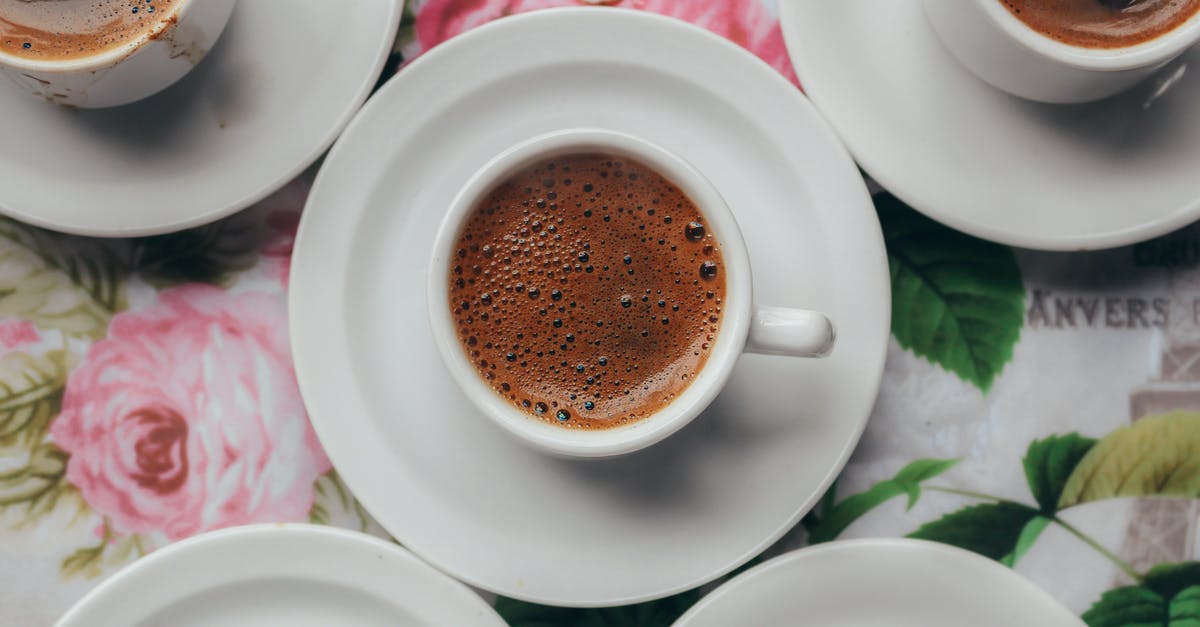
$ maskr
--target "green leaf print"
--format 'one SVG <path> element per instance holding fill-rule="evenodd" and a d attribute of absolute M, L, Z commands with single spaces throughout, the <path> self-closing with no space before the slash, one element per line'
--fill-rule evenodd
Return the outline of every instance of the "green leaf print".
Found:
<path fill-rule="evenodd" d="M 1166 603 L 1160 595 L 1141 587 L 1125 587 L 1108 591 L 1102 595 L 1101 599 L 1082 615 L 1082 619 L 1091 627 L 1160 627 L 1170 625 L 1167 621 Z"/>
<path fill-rule="evenodd" d="M 359 531 L 368 532 L 373 521 L 340 478 L 336 471 L 332 470 L 317 478 L 313 485 L 314 501 L 309 513 L 309 523 L 357 527 Z"/>
<path fill-rule="evenodd" d="M 48 497 L 50 492 L 61 488 L 67 460 L 67 455 L 53 446 L 46 444 L 35 449 L 28 457 L 26 463 L 17 469 L 0 474 L 0 508 L 21 504 L 29 505 L 31 509 L 40 504 L 42 500 Z"/>
<path fill-rule="evenodd" d="M 110 530 L 106 520 L 101 537 L 95 545 L 79 549 L 64 559 L 60 566 L 60 570 L 64 578 L 78 577 L 87 578 L 97 578 L 107 571 L 121 567 L 146 554 L 141 537 L 136 535 L 115 536 Z"/>
<path fill-rule="evenodd" d="M 1148 588 L 1167 598 L 1174 598 L 1186 589 L 1196 586 L 1200 586 L 1200 562 L 1185 562 L 1172 564 L 1160 564 L 1148 571 L 1143 579 L 1143 585 Z"/>
<path fill-rule="evenodd" d="M 840 502 L 824 515 L 818 523 L 809 530 L 809 543 L 817 543 L 831 541 L 839 535 L 853 522 L 876 507 L 897 496 L 908 495 L 907 507 L 911 508 L 920 496 L 920 484 L 947 471 L 960 461 L 956 459 L 924 459 L 912 462 L 897 473 L 893 478 L 879 483 L 863 493 L 856 494 Z"/>
<path fill-rule="evenodd" d="M 984 392 L 988 391 L 1005 364 L 1010 361 L 1023 324 L 1025 292 L 1020 271 L 1011 249 L 957 232 L 920 215 L 890 195 L 878 195 L 876 204 L 888 251 L 893 299 L 892 332 L 901 346 L 955 374 Z"/>
<path fill-rule="evenodd" d="M 1180 411 L 1142 419 L 1131 425 L 1116 429 L 1090 449 L 1070 474 L 1058 502 L 1058 507 L 1063 508 L 1094 501 L 1121 497 L 1166 496 L 1200 498 L 1200 413 Z"/>
<path fill-rule="evenodd" d="M 699 588 L 651 602 L 619 607 L 578 609 L 543 606 L 504 597 L 497 598 L 495 608 L 511 627 L 668 627 L 700 598 Z"/>
<path fill-rule="evenodd" d="M 0 357 L 0 452 L 23 440 L 22 434 L 33 439 L 23 447 L 27 450 L 39 441 L 50 420 L 59 410 L 59 403 L 67 375 L 66 357 L 64 353 L 57 351 L 36 357 L 20 352 L 13 352 Z"/>
<path fill-rule="evenodd" d="M 64 352 L 56 351 L 37 357 L 18 352 L 9 353 L 0 358 L 0 458 L 8 461 L 7 468 L 0 473 L 0 510 L 18 506 L 23 508 L 22 524 L 28 524 L 53 510 L 68 486 L 64 480 L 67 455 L 45 440 L 46 431 L 52 419 L 59 411 L 68 368 Z"/>
<path fill-rule="evenodd" d="M 402 11 L 401 22 L 393 45 L 392 52 L 392 56 L 398 56 L 402 54 L 403 48 L 413 42 L 416 37 L 415 31 L 416 21 L 416 10 L 411 2 L 405 4 Z M 389 79 L 392 72 L 385 72 L 381 80 Z"/>
<path fill-rule="evenodd" d="M 159 288 L 190 282 L 199 282 L 218 285 L 223 285 L 232 279 L 236 272 L 248 269 L 255 263 L 263 231 L 252 214 L 237 214 L 229 218 L 204 226 L 184 231 L 134 240 L 133 265 L 145 281 Z"/>
<path fill-rule="evenodd" d="M 108 243 L 95 240 L 58 235 L 0 217 L 0 265 L 4 270 L 0 275 L 0 318 L 19 318 L 31 321 L 41 330 L 58 330 L 66 334 L 98 339 L 103 337 L 112 314 L 124 306 L 122 287 L 127 274 L 126 265 Z"/>
<path fill-rule="evenodd" d="M 920 483 L 940 475 L 947 471 L 959 463 L 961 459 L 921 459 L 911 463 L 899 471 L 893 480 L 903 487 L 909 497 L 906 508 L 911 509 L 916 503 L 920 495 Z"/>
<path fill-rule="evenodd" d="M 1052 514 L 1056 511 L 1060 498 L 1069 476 L 1086 454 L 1096 444 L 1095 440 L 1075 434 L 1053 436 L 1031 443 L 1023 460 L 1023 464 L 1028 484 L 1033 495 L 1045 514 Z"/>
<path fill-rule="evenodd" d="M 1045 529 L 1052 521 L 1044 516 L 1037 516 L 1028 522 L 1023 528 L 1012 551 L 999 560 L 1008 567 L 1014 567 L 1017 563 L 1035 543 Z"/>
<path fill-rule="evenodd" d="M 1187 588 L 1171 600 L 1168 610 L 1169 624 L 1174 627 L 1200 627 L 1200 585 Z"/>
<path fill-rule="evenodd" d="M 1001 560 L 1014 552 L 1027 525 L 1041 514 L 1036 509 L 1015 503 L 1002 502 L 970 506 L 953 512 L 920 527 L 908 537 L 945 543 L 975 552 L 996 560 Z"/>
<path fill-rule="evenodd" d="M 1168 564 L 1157 566 L 1146 575 L 1141 585 L 1118 588 L 1107 592 L 1083 615 L 1083 620 L 1091 627 L 1200 627 L 1200 563 L 1191 562 L 1179 564 Z"/>

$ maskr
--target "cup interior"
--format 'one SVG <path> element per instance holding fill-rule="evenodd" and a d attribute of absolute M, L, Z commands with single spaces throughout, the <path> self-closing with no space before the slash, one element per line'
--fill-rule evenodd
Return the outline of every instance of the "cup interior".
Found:
<path fill-rule="evenodd" d="M 728 377 L 744 347 L 749 326 L 752 299 L 749 263 L 742 235 L 727 205 L 712 184 L 690 164 L 664 149 L 639 138 L 607 130 L 571 129 L 539 136 L 518 144 L 493 159 L 468 180 L 453 202 L 436 236 L 429 271 L 428 294 L 429 316 L 435 340 L 446 365 L 459 386 L 479 410 L 511 434 L 543 451 L 570 457 L 607 457 L 635 451 L 661 440 L 688 423 L 714 399 Z M 691 384 L 672 401 L 652 415 L 629 424 L 602 430 L 574 429 L 548 424 L 520 412 L 494 391 L 477 374 L 457 336 L 450 309 L 448 285 L 454 246 L 462 226 L 484 196 L 514 173 L 544 159 L 575 153 L 606 153 L 633 160 L 650 167 L 684 191 L 708 221 L 707 225 L 721 244 L 726 284 L 726 297 L 721 325 L 707 360 Z"/>
<path fill-rule="evenodd" d="M 0 51 L 0 65 L 31 72 L 60 73 L 76 72 L 102 69 L 113 66 L 136 52 L 143 46 L 161 36 L 164 31 L 176 24 L 194 0 L 177 0 L 171 10 L 162 14 L 154 28 L 117 46 L 99 53 L 81 58 L 58 60 L 32 59 L 13 55 Z"/>
<path fill-rule="evenodd" d="M 1004 4 L 1003 0 L 972 0 L 980 4 L 983 11 L 1007 34 L 1028 49 L 1040 55 L 1073 67 L 1099 71 L 1119 71 L 1135 69 L 1164 63 L 1200 41 L 1200 11 L 1175 28 L 1151 40 L 1130 46 L 1114 48 L 1098 48 L 1072 45 L 1055 39 L 1038 31 L 1015 16 Z"/>

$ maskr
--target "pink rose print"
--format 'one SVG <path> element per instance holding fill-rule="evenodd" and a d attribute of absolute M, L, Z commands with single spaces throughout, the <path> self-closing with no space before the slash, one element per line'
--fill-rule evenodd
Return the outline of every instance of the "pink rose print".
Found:
<path fill-rule="evenodd" d="M 35 325 L 28 320 L 10 319 L 0 321 L 0 356 L 12 351 L 20 349 L 40 341 L 41 337 Z"/>
<path fill-rule="evenodd" d="M 209 286 L 187 285 L 161 292 L 156 304 L 141 310 L 118 314 L 112 321 L 108 337 L 92 346 L 81 365 L 73 371 L 66 386 L 61 414 L 50 429 L 55 443 L 70 454 L 66 476 L 95 511 L 106 516 L 117 533 L 162 533 L 172 540 L 223 527 L 258 522 L 305 520 L 313 503 L 313 482 L 332 467 L 313 433 L 300 399 L 288 344 L 285 305 L 277 298 L 261 293 L 231 294 Z"/>
<path fill-rule="evenodd" d="M 795 84 L 799 85 L 787 54 L 778 20 L 766 10 L 761 0 L 609 0 L 601 2 L 582 0 L 428 0 L 419 9 L 415 27 L 421 51 L 427 50 L 458 34 L 499 17 L 543 8 L 599 4 L 644 10 L 670 16 L 690 22 L 723 36 L 742 46 L 761 58 Z"/>

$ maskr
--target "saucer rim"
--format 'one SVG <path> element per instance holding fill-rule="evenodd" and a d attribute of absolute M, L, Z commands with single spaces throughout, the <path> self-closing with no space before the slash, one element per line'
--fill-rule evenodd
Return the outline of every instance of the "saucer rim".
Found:
<path fill-rule="evenodd" d="M 956 560 L 966 569 L 970 563 L 995 575 L 994 579 L 1002 579 L 1007 582 L 1006 589 L 1015 591 L 1028 601 L 1035 601 L 1048 612 L 1053 611 L 1070 616 L 1070 611 L 1057 599 L 1046 590 L 1028 578 L 982 555 L 945 543 L 901 537 L 869 537 L 834 541 L 806 546 L 777 556 L 734 577 L 700 599 L 673 623 L 671 627 L 689 627 L 710 611 L 710 607 L 723 602 L 726 598 L 736 594 L 762 577 L 776 577 L 799 564 L 827 554 L 835 554 L 844 561 L 855 560 L 871 560 L 885 554 L 920 563 L 922 557 L 937 554 Z M 1084 626 L 1081 620 L 1071 615 L 1074 620 L 1072 625 Z"/>
<path fill-rule="evenodd" d="M 297 547 L 314 544 L 343 547 L 338 555 L 349 555 L 348 563 L 360 562 L 364 559 L 387 561 L 396 565 L 393 571 L 398 578 L 410 579 L 420 577 L 431 583 L 436 582 L 443 592 L 442 601 L 449 601 L 452 596 L 459 602 L 453 606 L 466 613 L 468 602 L 476 606 L 472 610 L 480 613 L 479 624 L 505 625 L 504 621 L 486 601 L 461 582 L 440 571 L 405 548 L 373 535 L 341 527 L 308 523 L 261 523 L 226 528 L 207 532 L 169 544 L 129 564 L 87 592 L 53 623 L 54 627 L 80 627 L 90 624 L 89 613 L 96 611 L 93 606 L 115 599 L 125 599 L 127 603 L 134 592 L 126 582 L 148 570 L 164 570 L 176 562 L 205 572 L 207 581 L 204 586 L 182 585 L 194 588 L 166 603 L 156 603 L 153 595 L 142 594 L 137 598 L 150 600 L 134 601 L 135 611 L 150 616 L 172 605 L 238 581 L 237 576 L 221 569 L 220 554 L 247 544 L 258 545 L 273 543 L 268 550 L 274 554 L 286 556 L 275 560 L 286 563 Z M 323 584 L 353 586 L 364 579 L 356 568 L 329 569 L 331 577 Z M 429 600 L 410 600 L 396 605 L 409 607 Z"/>

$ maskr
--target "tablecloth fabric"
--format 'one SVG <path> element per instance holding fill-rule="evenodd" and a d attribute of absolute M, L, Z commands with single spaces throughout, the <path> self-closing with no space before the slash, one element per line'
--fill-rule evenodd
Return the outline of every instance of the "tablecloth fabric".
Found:
<path fill-rule="evenodd" d="M 1046 588 L 1092 626 L 1200 626 L 1200 230 L 1195 227 L 1140 245 L 1096 253 L 1058 254 L 1018 250 L 977 240 L 931 222 L 881 190 L 874 196 L 888 247 L 893 293 L 893 331 L 881 393 L 862 444 L 823 503 L 763 557 L 818 542 L 857 537 L 909 535 L 954 544 L 999 560 Z M 308 423 L 292 370 L 285 304 L 292 244 L 312 171 L 251 209 L 212 225 L 176 234 L 131 240 L 99 240 L 62 236 L 0 218 L 0 625 L 48 626 L 93 585 L 157 547 L 204 531 L 254 522 L 307 521 L 348 527 L 387 537 L 337 477 Z M 552 6 L 608 4 L 672 15 L 733 39 L 796 83 L 771 1 L 753 0 L 425 0 L 408 5 L 388 73 L 459 32 L 505 15 Z M 626 609 L 568 610 L 497 599 L 497 607 L 513 625 L 667 625 L 712 586 Z"/>

